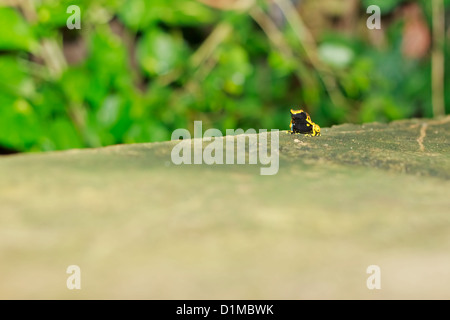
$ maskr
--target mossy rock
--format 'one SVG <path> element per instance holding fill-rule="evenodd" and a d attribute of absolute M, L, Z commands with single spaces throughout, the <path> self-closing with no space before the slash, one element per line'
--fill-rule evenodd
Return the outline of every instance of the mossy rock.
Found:
<path fill-rule="evenodd" d="M 440 119 L 399 121 L 388 124 L 343 125 L 322 129 L 321 137 L 308 137 L 279 131 L 280 165 L 277 175 L 260 176 L 260 165 L 174 165 L 169 156 L 177 141 L 0 157 L 0 298 L 77 299 L 131 298 L 164 299 L 331 299 L 450 298 L 450 146 L 450 117 Z M 81 269 L 81 290 L 69 290 L 66 286 L 68 265 L 78 265 Z M 368 290 L 366 269 L 371 265 L 379 265 L 381 272 L 381 289 Z"/>

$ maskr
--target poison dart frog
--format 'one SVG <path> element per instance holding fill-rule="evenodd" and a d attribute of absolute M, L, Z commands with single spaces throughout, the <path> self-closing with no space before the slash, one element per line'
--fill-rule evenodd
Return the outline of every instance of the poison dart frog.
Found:
<path fill-rule="evenodd" d="M 310 136 L 320 136 L 320 126 L 314 123 L 311 119 L 308 113 L 302 110 L 296 110 L 290 109 L 291 118 L 289 134 L 299 133 L 304 134 Z"/>

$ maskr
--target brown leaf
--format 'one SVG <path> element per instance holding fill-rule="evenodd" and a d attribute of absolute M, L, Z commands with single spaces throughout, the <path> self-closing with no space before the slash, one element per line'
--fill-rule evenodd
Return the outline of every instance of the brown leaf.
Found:
<path fill-rule="evenodd" d="M 405 21 L 403 32 L 402 51 L 404 57 L 412 59 L 420 59 L 426 56 L 431 46 L 431 41 L 430 30 L 423 16 L 421 7 L 416 3 L 412 3 L 403 8 L 403 14 Z"/>

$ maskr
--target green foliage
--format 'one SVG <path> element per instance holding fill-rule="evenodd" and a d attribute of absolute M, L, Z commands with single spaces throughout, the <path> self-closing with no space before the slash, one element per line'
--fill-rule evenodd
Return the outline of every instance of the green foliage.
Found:
<path fill-rule="evenodd" d="M 406 1 L 407 0 L 362 0 L 363 8 L 367 8 L 372 5 L 376 5 L 380 7 L 380 10 L 383 15 L 392 13 L 392 11 L 396 8 L 402 3 Z"/>
<path fill-rule="evenodd" d="M 395 10 L 404 4 L 403 0 L 362 1 L 359 16 L 355 17 L 362 31 L 321 28 L 316 40 L 318 50 L 311 52 L 293 30 L 287 19 L 273 19 L 282 42 L 273 43 L 274 34 L 266 33 L 249 12 L 213 9 L 195 0 L 120 0 L 72 1 L 42 0 L 24 8 L 0 7 L 0 147 L 21 151 L 41 151 L 103 146 L 115 144 L 169 140 L 173 130 L 180 127 L 191 128 L 194 120 L 203 120 L 205 130 L 209 127 L 220 128 L 224 133 L 227 128 L 272 128 L 287 129 L 290 108 L 305 108 L 316 123 L 325 126 L 348 121 L 355 122 L 385 121 L 418 116 L 432 116 L 431 99 L 431 70 L 430 55 L 418 61 L 405 59 L 401 51 L 403 19 L 393 18 Z M 383 24 L 384 46 L 376 49 L 369 41 L 369 30 L 365 29 L 366 9 L 369 4 L 381 5 L 383 17 L 389 17 Z M 67 7 L 74 3 L 81 8 L 81 30 L 66 29 Z M 263 5 L 268 20 L 275 15 L 270 6 Z M 446 81 L 446 106 L 450 106 L 450 89 Z M 425 3 L 426 18 L 431 21 L 430 10 Z M 75 52 L 76 59 L 69 58 L 69 52 Z M 450 53 L 447 40 L 446 57 Z M 330 87 L 330 78 L 335 86 Z M 312 64 L 311 56 L 317 60 Z"/>
<path fill-rule="evenodd" d="M 185 58 L 189 56 L 190 53 L 182 37 L 172 35 L 166 32 L 153 28 L 142 37 L 137 46 L 137 57 L 141 68 L 145 73 L 151 77 L 163 75 L 175 70 L 184 66 Z"/>
<path fill-rule="evenodd" d="M 5 7 L 0 7 L 0 29 L 2 32 L 0 38 L 0 50 L 17 50 L 30 51 L 36 47 L 36 40 L 34 37 L 33 32 L 31 28 L 17 11 L 11 8 Z"/>

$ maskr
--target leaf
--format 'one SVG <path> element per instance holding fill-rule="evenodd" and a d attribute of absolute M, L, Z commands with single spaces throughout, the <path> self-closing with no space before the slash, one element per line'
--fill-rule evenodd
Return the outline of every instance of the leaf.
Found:
<path fill-rule="evenodd" d="M 32 30 L 19 13 L 14 9 L 0 6 L 0 30 L 2 30 L 0 37 L 0 50 L 22 50 L 30 52 L 36 50 L 38 44 L 33 34 Z"/>
<path fill-rule="evenodd" d="M 83 148 L 84 144 L 79 134 L 71 121 L 66 117 L 59 117 L 51 121 L 46 130 L 47 132 L 45 136 L 51 141 L 53 151 L 54 150 L 63 150 L 77 148 Z"/>
<path fill-rule="evenodd" d="M 371 5 L 376 5 L 380 7 L 381 13 L 382 15 L 386 15 L 390 13 L 403 2 L 406 0 L 362 0 L 362 4 L 363 8 L 367 8 Z"/>
<path fill-rule="evenodd" d="M 115 95 L 111 95 L 106 98 L 103 102 L 96 114 L 98 123 L 100 127 L 107 128 L 111 127 L 118 121 L 120 113 L 121 104 L 122 102 L 120 96 Z"/>
<path fill-rule="evenodd" d="M 144 35 L 144 36 L 139 42 L 137 50 L 138 61 L 145 72 L 151 76 L 158 76 L 166 74 L 175 69 L 181 67 L 186 64 L 185 57 L 188 51 L 183 39 L 156 29 L 154 29 Z"/>
<path fill-rule="evenodd" d="M 171 25 L 182 26 L 199 25 L 213 22 L 216 16 L 212 10 L 197 1 L 189 0 L 174 0 L 170 1 L 162 0 L 134 0 L 132 1 L 124 1 L 119 12 L 119 16 L 126 26 L 136 31 L 148 29 L 160 22 Z"/>
<path fill-rule="evenodd" d="M 337 44 L 329 43 L 324 43 L 319 46 L 319 55 L 322 61 L 328 64 L 336 67 L 343 68 L 347 67 L 352 62 L 354 58 L 354 54 L 351 48 L 346 46 Z"/>
<path fill-rule="evenodd" d="M 29 102 L 23 99 L 17 99 L 0 94 L 0 144 L 17 150 L 25 151 L 30 149 L 35 145 L 41 134 L 41 128 L 36 114 Z"/>
<path fill-rule="evenodd" d="M 33 80 L 29 75 L 28 70 L 21 64 L 19 59 L 13 56 L 8 55 L 0 56 L 0 68 L 2 76 L 0 79 L 0 91 L 19 97 L 31 98 L 35 94 L 36 90 L 35 84 Z"/>

